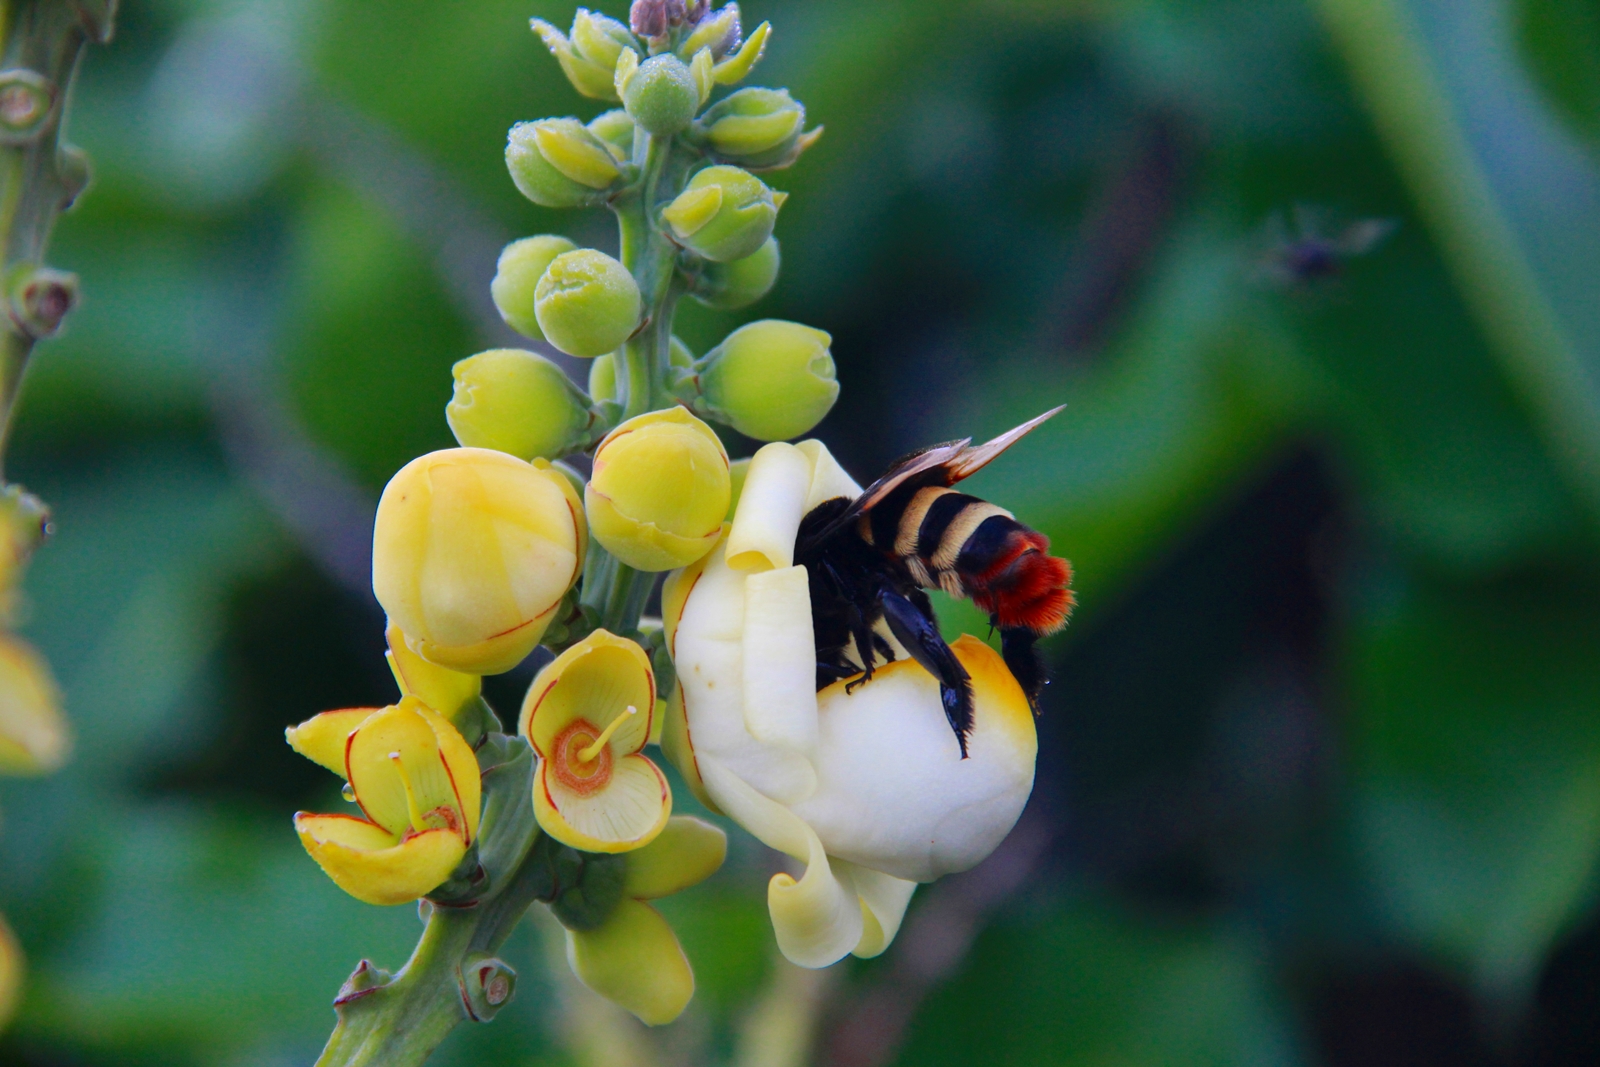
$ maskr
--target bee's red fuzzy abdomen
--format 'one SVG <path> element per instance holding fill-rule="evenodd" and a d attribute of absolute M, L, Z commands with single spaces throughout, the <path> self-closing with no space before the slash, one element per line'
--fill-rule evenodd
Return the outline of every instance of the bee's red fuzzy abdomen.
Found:
<path fill-rule="evenodd" d="M 1055 632 L 1064 626 L 1075 602 L 1070 586 L 1072 574 L 1070 563 L 1065 559 L 1048 555 L 1049 541 L 1045 535 L 1018 524 L 1010 533 L 1003 546 L 979 572 L 963 574 L 974 604 L 992 615 L 1002 629 L 1025 628 L 1041 635 Z"/>

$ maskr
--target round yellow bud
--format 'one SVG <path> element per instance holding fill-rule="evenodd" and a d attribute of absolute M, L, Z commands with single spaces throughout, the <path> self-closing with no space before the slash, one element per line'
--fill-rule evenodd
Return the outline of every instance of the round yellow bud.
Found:
<path fill-rule="evenodd" d="M 642 297 L 631 273 L 616 259 L 593 249 L 580 249 L 560 254 L 549 263 L 535 287 L 534 312 L 545 339 L 564 353 L 582 358 L 592 358 L 612 352 L 623 344 L 639 324 Z"/>
<path fill-rule="evenodd" d="M 830 411 L 840 391 L 827 332 L 784 320 L 759 320 L 737 329 L 700 361 L 698 372 L 707 414 L 746 435 L 763 441 L 788 440 L 810 431 Z"/>
<path fill-rule="evenodd" d="M 731 492 L 728 455 L 714 432 L 686 409 L 677 407 L 642 415 L 621 424 L 603 439 L 595 452 L 593 472 L 584 497 L 593 536 L 616 558 L 638 570 L 659 571 L 682 567 L 702 557 L 714 547 L 727 511 Z"/>
<path fill-rule="evenodd" d="M 520 349 L 492 349 L 458 362 L 451 368 L 455 383 L 454 396 L 446 408 L 446 418 L 457 440 L 465 446 L 497 449 L 528 461 L 536 457 L 555 458 L 587 443 L 586 432 L 593 418 L 588 399 L 556 364 L 540 355 Z"/>
<path fill-rule="evenodd" d="M 496 273 L 491 283 L 491 294 L 496 307 L 504 321 L 519 333 L 536 340 L 544 339 L 535 315 L 535 289 L 546 268 L 558 255 L 578 248 L 573 242 L 559 235 L 540 235 L 517 240 L 505 246 L 498 260 Z"/>
<path fill-rule="evenodd" d="M 570 482 L 543 460 L 527 462 L 502 452 L 476 448 L 456 448 L 429 453 L 408 463 L 389 481 L 379 502 L 374 528 L 373 588 L 380 603 L 415 653 L 440 666 L 476 674 L 495 674 L 511 669 L 537 645 L 559 604 L 582 570 L 587 534 L 579 500 Z"/>

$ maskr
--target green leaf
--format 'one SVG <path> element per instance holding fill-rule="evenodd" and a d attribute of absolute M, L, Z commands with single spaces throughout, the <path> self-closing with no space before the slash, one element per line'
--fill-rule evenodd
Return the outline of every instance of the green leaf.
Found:
<path fill-rule="evenodd" d="M 1517 6 L 1517 41 L 1524 59 L 1548 99 L 1565 118 L 1590 138 L 1600 140 L 1600 4 L 1593 0 L 1520 0 Z"/>
<path fill-rule="evenodd" d="M 1520 992 L 1556 935 L 1590 896 L 1600 845 L 1600 623 L 1594 594 L 1580 584 L 1552 576 L 1541 581 L 1524 579 L 1490 588 L 1422 586 L 1404 592 L 1398 603 L 1359 621 L 1353 630 L 1347 662 L 1355 716 L 1352 756 L 1355 830 L 1386 918 L 1404 937 L 1429 947 L 1492 992 Z"/>

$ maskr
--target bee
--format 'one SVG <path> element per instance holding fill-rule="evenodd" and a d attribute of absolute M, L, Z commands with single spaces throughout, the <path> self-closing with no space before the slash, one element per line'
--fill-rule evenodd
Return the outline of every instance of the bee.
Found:
<path fill-rule="evenodd" d="M 972 601 L 1001 635 L 1002 657 L 1035 711 L 1047 678 L 1034 642 L 1063 628 L 1074 603 L 1069 561 L 1048 554 L 1049 538 L 1016 520 L 1008 510 L 950 488 L 981 469 L 1033 429 L 1062 410 L 1060 406 L 980 446 L 970 446 L 970 438 L 929 447 L 901 458 L 853 500 L 841 496 L 821 502 L 804 516 L 798 534 L 794 561 L 807 567 L 816 646 L 817 689 L 848 677 L 847 692 L 871 680 L 877 660 L 894 661 L 893 648 L 878 629 L 880 621 L 906 651 L 939 681 L 943 709 L 965 756 L 973 719 L 970 678 L 940 634 L 935 614 L 924 589 L 935 588 Z"/>
<path fill-rule="evenodd" d="M 1270 217 L 1264 228 L 1266 247 L 1259 259 L 1256 272 L 1261 281 L 1282 288 L 1305 288 L 1339 276 L 1349 260 L 1372 252 L 1398 228 L 1396 220 L 1378 218 L 1360 219 L 1345 226 L 1336 234 L 1330 235 L 1329 212 L 1308 205 L 1296 204 L 1289 221 L 1280 213 Z"/>

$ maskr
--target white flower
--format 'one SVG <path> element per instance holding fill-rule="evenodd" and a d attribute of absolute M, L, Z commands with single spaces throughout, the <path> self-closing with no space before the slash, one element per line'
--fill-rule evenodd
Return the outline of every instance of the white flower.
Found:
<path fill-rule="evenodd" d="M 843 681 L 816 693 L 814 636 L 806 569 L 792 564 L 796 533 L 805 513 L 824 500 L 862 491 L 818 441 L 768 444 L 754 456 L 732 523 L 708 557 L 672 575 L 664 592 L 664 616 L 680 684 L 668 713 L 661 744 L 697 794 L 764 842 L 807 865 L 799 881 L 780 873 L 769 884 L 769 907 L 780 949 L 797 965 L 825 967 L 847 953 L 874 956 L 891 943 L 916 884 L 969 868 L 987 856 L 1009 832 L 1031 792 L 1037 743 L 1027 699 L 999 656 L 976 638 L 964 637 L 951 646 L 973 679 L 974 724 L 965 761 L 943 712 L 937 681 L 897 646 L 895 662 L 877 667 L 873 680 L 848 693 Z"/>

